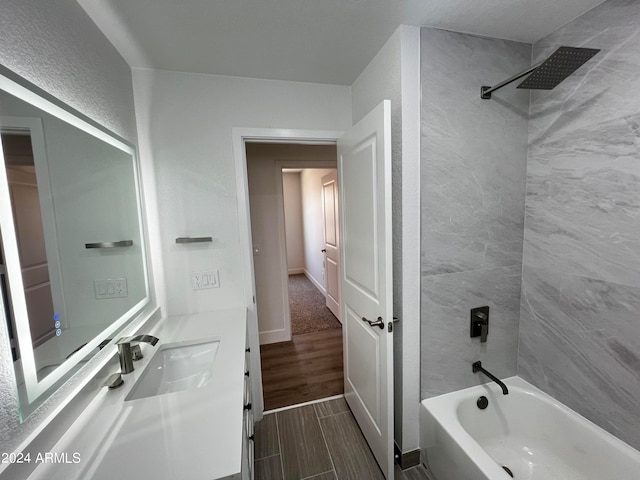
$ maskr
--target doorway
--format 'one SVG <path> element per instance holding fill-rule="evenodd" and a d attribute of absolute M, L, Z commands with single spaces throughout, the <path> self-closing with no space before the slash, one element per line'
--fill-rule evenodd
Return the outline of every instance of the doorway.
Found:
<path fill-rule="evenodd" d="M 323 180 L 328 174 L 337 179 L 335 145 L 250 144 L 246 145 L 247 169 L 258 319 L 260 333 L 262 382 L 266 411 L 342 394 L 344 389 L 342 339 L 341 324 L 327 305 L 339 297 L 335 284 L 328 281 L 326 246 L 327 238 L 337 251 L 337 194 L 326 195 Z M 338 191 L 333 185 L 331 191 Z"/>
<path fill-rule="evenodd" d="M 282 168 L 284 222 L 288 278 L 288 287 L 283 293 L 288 294 L 288 300 L 292 335 L 311 333 L 331 329 L 340 329 L 338 266 L 339 262 L 338 236 L 337 169 L 301 168 Z"/>
<path fill-rule="evenodd" d="M 392 307 L 391 176 L 391 101 L 384 100 L 344 133 L 337 132 L 283 129 L 261 129 L 233 128 L 233 141 L 238 195 L 240 238 L 243 266 L 252 365 L 258 374 L 252 377 L 252 386 L 256 394 L 256 420 L 261 420 L 263 412 L 262 384 L 259 349 L 263 334 L 280 333 L 268 331 L 258 333 L 257 293 L 256 256 L 260 255 L 261 247 L 251 233 L 255 216 L 250 205 L 247 169 L 249 144 L 256 141 L 285 142 L 292 144 L 335 145 L 339 171 L 342 224 L 341 307 L 344 323 L 343 335 L 344 355 L 344 397 L 386 478 L 393 479 L 393 341 Z"/>
<path fill-rule="evenodd" d="M 45 239 L 45 229 L 43 223 L 39 190 L 30 131 L 26 129 L 12 128 L 0 128 L 0 139 L 4 156 L 4 165 L 15 230 L 28 317 L 29 329 L 34 349 L 55 336 L 57 331 L 54 327 L 54 305 L 49 274 L 49 267 Z M 0 282 L 5 302 L 3 306 L 9 332 L 13 359 L 17 360 L 20 356 L 16 333 L 16 320 L 10 300 L 9 292 L 11 288 L 4 259 L 4 246 L 0 258 Z"/>

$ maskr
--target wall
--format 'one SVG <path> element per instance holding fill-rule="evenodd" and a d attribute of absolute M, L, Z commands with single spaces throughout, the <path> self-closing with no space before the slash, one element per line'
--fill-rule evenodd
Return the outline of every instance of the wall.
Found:
<path fill-rule="evenodd" d="M 0 3 L 0 41 L 4 47 L 0 51 L 0 62 L 4 65 L 68 104 L 132 142 L 136 140 L 135 120 L 130 68 L 75 1 L 53 0 L 45 2 L 34 0 L 8 0 Z M 0 324 L 0 451 L 9 452 L 36 430 L 49 415 L 64 402 L 68 395 L 83 379 L 81 375 L 69 382 L 23 424 L 19 424 L 16 411 L 15 386 L 13 382 L 13 368 L 4 321 Z"/>
<path fill-rule="evenodd" d="M 304 273 L 304 257 L 305 259 L 302 206 L 301 176 L 300 172 L 287 172 L 282 174 L 285 226 L 288 274 Z"/>
<path fill-rule="evenodd" d="M 527 136 L 528 92 L 508 87 L 495 93 L 492 100 L 481 100 L 480 86 L 495 84 L 530 66 L 531 45 L 432 29 L 423 28 L 421 49 L 422 113 L 421 167 L 422 225 L 421 397 L 426 398 L 485 382 L 488 378 L 471 372 L 472 361 L 482 360 L 485 367 L 499 377 L 516 375 L 525 188 Z M 489 341 L 481 345 L 479 338 L 470 339 L 470 308 L 490 305 Z"/>
<path fill-rule="evenodd" d="M 397 445 L 404 453 L 418 448 L 419 361 L 420 355 L 419 335 L 420 299 L 419 280 L 420 236 L 419 225 L 420 211 L 419 164 L 420 84 L 419 28 L 401 25 L 389 39 L 352 85 L 352 110 L 355 123 L 386 98 L 391 100 L 392 158 L 392 183 L 393 287 L 394 317 L 401 319 L 394 330 L 394 398 L 395 430 L 394 435 Z"/>
<path fill-rule="evenodd" d="M 640 218 L 640 128 L 640 3 L 632 0 L 609 0 L 534 45 L 534 59 L 544 58 L 560 45 L 582 46 L 603 49 L 590 62 L 550 92 L 534 92 L 531 97 L 523 281 L 520 324 L 519 374 L 572 408 L 636 448 L 640 448 L 640 418 L 637 411 L 640 391 L 640 333 L 637 314 L 640 309 L 640 240 L 638 227 Z"/>
<path fill-rule="evenodd" d="M 52 0 L 45 2 L 34 0 L 4 0 L 0 5 L 0 36 L 3 47 L 0 51 L 0 63 L 64 102 L 133 143 L 136 143 L 136 128 L 130 67 L 77 3 L 69 0 Z"/>
<path fill-rule="evenodd" d="M 344 130 L 351 125 L 349 87 L 344 87 L 161 71 L 134 69 L 134 88 L 136 95 L 136 110 L 141 123 L 148 126 L 140 135 L 141 153 L 153 157 L 157 185 L 158 207 L 161 212 L 159 240 L 161 245 L 166 292 L 167 313 L 177 314 L 201 311 L 244 303 L 244 282 L 240 247 L 237 197 L 232 138 L 232 127 Z M 191 272 L 218 268 L 220 275 L 220 289 L 192 291 L 189 279 Z M 175 245 L 175 237 L 205 235 L 214 237 L 214 243 L 198 246 Z"/>
<path fill-rule="evenodd" d="M 326 295 L 324 271 L 324 254 L 320 251 L 325 248 L 324 239 L 324 222 L 322 196 L 322 177 L 330 173 L 333 169 L 306 169 L 301 173 L 302 191 L 302 199 L 304 223 L 305 257 L 305 274 L 319 289 L 322 293 Z"/>

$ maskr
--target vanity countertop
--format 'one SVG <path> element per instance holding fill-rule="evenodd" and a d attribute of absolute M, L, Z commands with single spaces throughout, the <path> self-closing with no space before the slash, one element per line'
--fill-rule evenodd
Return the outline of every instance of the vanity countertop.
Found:
<path fill-rule="evenodd" d="M 29 478 L 36 480 L 108 479 L 205 480 L 231 477 L 241 472 L 246 315 L 244 307 L 203 313 L 168 317 L 162 320 L 150 334 L 161 339 L 155 347 L 141 344 L 145 358 L 135 363 L 136 371 L 123 376 L 125 384 L 117 390 L 101 389 L 94 400 L 55 446 L 53 450 L 64 463 L 41 463 Z M 221 339 L 213 366 L 211 380 L 205 387 L 160 395 L 125 402 L 125 398 L 148 364 L 156 349 L 168 343 L 217 338 Z"/>

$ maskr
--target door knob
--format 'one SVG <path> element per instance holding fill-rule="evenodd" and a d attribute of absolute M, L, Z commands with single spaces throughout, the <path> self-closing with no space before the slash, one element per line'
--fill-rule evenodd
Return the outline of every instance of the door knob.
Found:
<path fill-rule="evenodd" d="M 381 329 L 385 328 L 384 327 L 384 323 L 382 317 L 378 317 L 376 321 L 371 321 L 366 318 L 367 317 L 362 317 L 362 320 L 366 322 L 372 327 L 377 326 Z"/>
<path fill-rule="evenodd" d="M 321 251 L 322 253 L 326 253 L 327 250 L 326 249 L 322 249 Z"/>

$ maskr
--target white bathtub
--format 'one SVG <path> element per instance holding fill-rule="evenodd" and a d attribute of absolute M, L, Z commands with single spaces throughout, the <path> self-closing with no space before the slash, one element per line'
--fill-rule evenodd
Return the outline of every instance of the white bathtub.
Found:
<path fill-rule="evenodd" d="M 491 383 L 424 400 L 420 414 L 423 462 L 436 480 L 507 480 L 511 478 L 501 466 L 508 466 L 515 480 L 640 480 L 640 453 L 626 444 L 517 376 L 504 380 L 510 391 L 505 397 L 497 384 Z M 475 404 L 481 395 L 488 399 L 488 407 L 482 410 Z"/>

